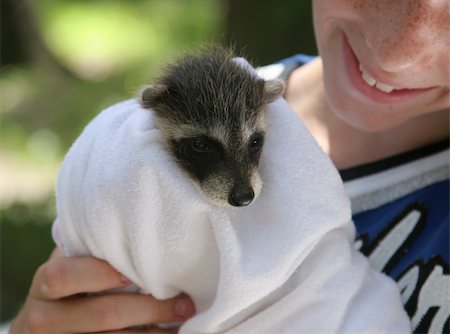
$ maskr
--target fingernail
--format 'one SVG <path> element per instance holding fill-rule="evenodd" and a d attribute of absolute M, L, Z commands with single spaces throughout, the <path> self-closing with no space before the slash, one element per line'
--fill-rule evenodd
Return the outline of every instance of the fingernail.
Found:
<path fill-rule="evenodd" d="M 42 283 L 40 287 L 41 291 L 44 296 L 48 296 L 49 289 L 47 284 L 43 283 Z"/>
<path fill-rule="evenodd" d="M 123 275 L 120 275 L 120 280 L 124 285 L 128 285 L 132 283 L 132 281 Z"/>
<path fill-rule="evenodd" d="M 185 297 L 179 297 L 175 302 L 175 315 L 178 317 L 183 318 L 187 316 L 188 312 L 188 302 Z"/>

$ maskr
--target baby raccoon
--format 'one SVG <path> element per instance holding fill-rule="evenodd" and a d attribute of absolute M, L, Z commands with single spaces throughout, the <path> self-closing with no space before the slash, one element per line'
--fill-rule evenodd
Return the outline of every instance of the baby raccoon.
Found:
<path fill-rule="evenodd" d="M 167 67 L 166 71 L 153 84 L 142 89 L 140 95 L 140 102 L 143 107 L 152 109 L 156 114 L 155 122 L 165 138 L 169 150 L 179 165 L 190 177 L 207 199 L 216 204 L 222 205 L 247 206 L 260 193 L 262 182 L 257 169 L 264 140 L 264 117 L 266 104 L 275 101 L 282 93 L 284 86 L 280 80 L 266 81 L 259 77 L 245 60 L 234 57 L 231 51 L 216 47 L 198 54 L 186 55 Z"/>

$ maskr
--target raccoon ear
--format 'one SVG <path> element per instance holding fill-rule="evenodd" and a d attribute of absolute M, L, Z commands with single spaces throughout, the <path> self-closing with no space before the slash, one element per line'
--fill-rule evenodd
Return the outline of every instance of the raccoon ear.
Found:
<path fill-rule="evenodd" d="M 269 80 L 265 81 L 264 88 L 264 99 L 266 103 L 270 103 L 273 102 L 282 95 L 285 86 L 283 81 L 279 79 L 272 79 L 274 80 Z"/>
<path fill-rule="evenodd" d="M 168 89 L 166 85 L 160 84 L 155 84 L 151 85 L 147 85 L 141 88 L 140 93 L 139 91 L 138 98 L 140 103 L 143 107 L 148 108 L 154 107 L 168 91 Z"/>

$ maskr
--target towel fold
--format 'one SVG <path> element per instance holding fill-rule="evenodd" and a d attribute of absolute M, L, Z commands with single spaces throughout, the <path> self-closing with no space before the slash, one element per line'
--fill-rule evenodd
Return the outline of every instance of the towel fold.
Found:
<path fill-rule="evenodd" d="M 135 283 L 141 293 L 149 293 L 160 299 L 170 298 L 184 291 L 194 300 L 197 314 L 182 326 L 181 333 L 404 333 L 410 332 L 408 319 L 403 309 L 397 285 L 385 276 L 371 270 L 366 259 L 352 247 L 355 232 L 351 220 L 350 206 L 338 173 L 303 125 L 284 100 L 280 99 L 268 106 L 266 137 L 259 168 L 263 181 L 263 188 L 259 197 L 248 207 L 218 207 L 211 204 L 202 196 L 164 148 L 160 131 L 154 124 L 154 115 L 133 100 L 122 102 L 105 110 L 89 124 L 65 157 L 57 183 L 57 217 L 53 229 L 54 237 L 66 256 L 92 255 L 107 261 Z"/>

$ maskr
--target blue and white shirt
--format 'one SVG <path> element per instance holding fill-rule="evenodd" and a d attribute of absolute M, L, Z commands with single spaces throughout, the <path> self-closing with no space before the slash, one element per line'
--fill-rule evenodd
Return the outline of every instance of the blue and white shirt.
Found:
<path fill-rule="evenodd" d="M 371 163 L 339 171 L 352 203 L 353 218 L 357 231 L 356 247 L 366 255 L 374 268 L 385 273 L 398 282 L 405 308 L 411 319 L 413 329 L 415 333 L 450 333 L 450 321 L 449 220 L 450 202 L 449 195 L 449 140 L 440 142 Z M 296 55 L 278 63 L 258 68 L 264 77 L 287 79 L 293 70 L 314 58 L 310 56 Z"/>

